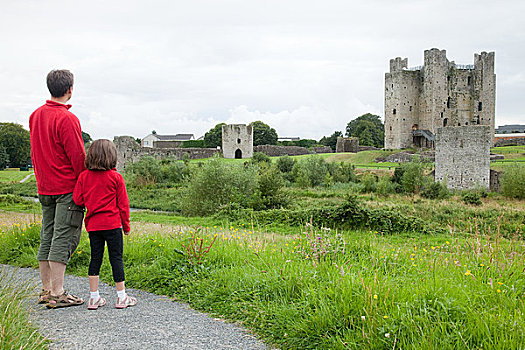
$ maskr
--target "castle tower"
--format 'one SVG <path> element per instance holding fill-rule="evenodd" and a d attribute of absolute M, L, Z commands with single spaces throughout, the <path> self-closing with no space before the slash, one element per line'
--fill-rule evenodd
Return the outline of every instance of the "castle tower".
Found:
<path fill-rule="evenodd" d="M 253 129 L 251 125 L 237 124 L 222 125 L 222 143 L 223 157 L 233 159 L 233 158 L 240 159 L 251 158 L 253 155 Z"/>
<path fill-rule="evenodd" d="M 495 96 L 494 52 L 488 53 L 474 54 L 474 65 L 460 65 L 448 60 L 446 56 L 446 51 L 433 48 L 424 52 L 424 65 L 420 67 L 407 68 L 407 59 L 396 58 L 390 61 L 390 72 L 385 74 L 385 148 L 394 149 L 413 147 L 434 147 L 434 137 L 438 128 L 454 126 L 483 125 L 490 125 L 491 143 L 494 136 Z"/>

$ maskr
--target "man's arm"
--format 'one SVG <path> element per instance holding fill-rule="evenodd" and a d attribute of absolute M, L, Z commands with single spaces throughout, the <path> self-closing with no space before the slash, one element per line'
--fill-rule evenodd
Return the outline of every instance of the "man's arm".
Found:
<path fill-rule="evenodd" d="M 68 115 L 62 122 L 60 126 L 60 132 L 62 144 L 65 152 L 70 161 L 76 177 L 78 178 L 81 172 L 86 169 L 84 163 L 86 154 L 84 144 L 82 139 L 80 123 L 74 115 Z"/>
<path fill-rule="evenodd" d="M 84 205 L 84 201 L 82 187 L 83 187 L 82 184 L 83 177 L 79 177 L 75 186 L 73 193 L 73 200 L 78 206 L 82 206 Z"/>

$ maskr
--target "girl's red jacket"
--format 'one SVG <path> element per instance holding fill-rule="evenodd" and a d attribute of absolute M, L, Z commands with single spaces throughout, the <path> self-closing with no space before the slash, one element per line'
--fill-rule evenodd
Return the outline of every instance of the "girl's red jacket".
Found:
<path fill-rule="evenodd" d="M 74 189 L 73 195 L 73 199 L 76 204 L 80 206 L 84 205 L 87 210 L 85 221 L 85 227 L 88 232 L 103 230 L 109 230 L 122 227 L 124 232 L 130 232 L 129 209 L 129 201 L 124 180 L 121 174 L 114 169 L 105 171 L 87 170 L 81 173 Z"/>

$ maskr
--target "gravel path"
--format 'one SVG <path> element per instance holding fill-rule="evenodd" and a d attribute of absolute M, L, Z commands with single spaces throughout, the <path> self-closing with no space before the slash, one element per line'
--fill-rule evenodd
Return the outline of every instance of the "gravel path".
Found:
<path fill-rule="evenodd" d="M 99 290 L 102 296 L 106 298 L 107 305 L 97 310 L 87 310 L 86 304 L 79 306 L 50 310 L 36 304 L 31 304 L 33 318 L 40 328 L 41 333 L 53 341 L 50 349 L 225 349 L 271 349 L 239 326 L 216 319 L 191 309 L 185 304 L 173 302 L 168 298 L 138 290 L 127 289 L 128 294 L 137 297 L 139 303 L 135 307 L 119 310 L 114 308 L 116 296 L 115 288 L 101 282 Z M 0 273 L 15 274 L 20 283 L 34 285 L 35 293 L 39 292 L 39 276 L 37 270 L 0 265 Z M 67 275 L 65 285 L 68 291 L 87 300 L 89 296 L 88 278 Z M 29 302 L 36 302 L 36 297 Z"/>

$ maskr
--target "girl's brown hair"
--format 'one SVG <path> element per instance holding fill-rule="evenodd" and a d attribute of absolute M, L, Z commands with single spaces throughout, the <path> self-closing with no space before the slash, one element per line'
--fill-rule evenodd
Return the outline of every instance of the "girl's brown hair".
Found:
<path fill-rule="evenodd" d="M 104 139 L 100 139 L 94 141 L 88 148 L 86 157 L 85 161 L 85 165 L 88 170 L 110 170 L 116 167 L 117 159 L 117 151 L 115 146 L 110 140 Z"/>

